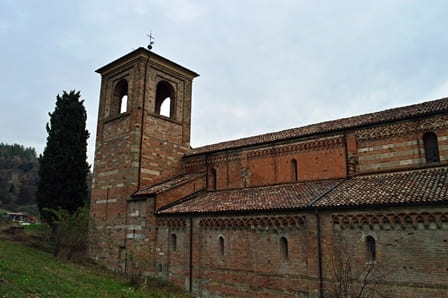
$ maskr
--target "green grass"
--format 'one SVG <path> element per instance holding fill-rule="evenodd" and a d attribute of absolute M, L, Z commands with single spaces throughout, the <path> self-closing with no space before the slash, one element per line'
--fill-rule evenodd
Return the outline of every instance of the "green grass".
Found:
<path fill-rule="evenodd" d="M 44 225 L 39 223 L 35 224 L 32 224 L 23 226 L 25 231 L 32 232 L 42 232 L 44 228 Z"/>
<path fill-rule="evenodd" d="M 174 287 L 155 281 L 151 283 L 163 285 L 163 289 L 135 289 L 126 284 L 125 278 L 91 265 L 80 265 L 57 260 L 51 254 L 24 246 L 19 243 L 1 240 L 0 245 L 0 297 L 192 297 L 188 295 L 172 291 Z"/>

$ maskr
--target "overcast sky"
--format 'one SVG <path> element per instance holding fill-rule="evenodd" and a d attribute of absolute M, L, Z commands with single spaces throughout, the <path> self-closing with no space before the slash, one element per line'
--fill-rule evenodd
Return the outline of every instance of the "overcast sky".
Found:
<path fill-rule="evenodd" d="M 56 95 L 65 90 L 80 90 L 88 113 L 89 145 L 89 163 L 93 160 L 100 82 L 100 76 L 93 71 L 135 49 L 148 44 L 147 33 L 155 36 L 155 52 L 200 74 L 193 82 L 192 147 L 264 133 L 421 102 L 448 96 L 448 1 L 379 1 L 256 1 L 233 0 L 220 1 L 112 0 L 41 1 L 0 0 L 0 142 L 36 147 L 37 153 L 42 153 L 46 142 L 45 124 L 49 121 L 48 113 L 54 110 Z"/>

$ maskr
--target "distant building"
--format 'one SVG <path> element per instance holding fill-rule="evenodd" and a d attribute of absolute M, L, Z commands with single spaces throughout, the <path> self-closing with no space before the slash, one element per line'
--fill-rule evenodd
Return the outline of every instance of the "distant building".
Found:
<path fill-rule="evenodd" d="M 123 271 L 136 270 L 169 280 L 200 296 L 291 296 L 308 297 L 331 296 L 335 282 L 333 262 L 348 256 L 354 271 L 368 267 L 382 272 L 371 283 L 381 282 L 374 287 L 388 297 L 448 297 L 448 98 L 246 138 L 190 149 L 192 81 L 198 74 L 141 47 L 97 70 L 102 76 L 98 118 L 91 210 L 94 221 L 90 256 L 111 268 Z"/>
<path fill-rule="evenodd" d="M 23 213 L 17 212 L 6 212 L 5 216 L 8 221 L 23 221 L 27 219 L 29 217 Z"/>
<path fill-rule="evenodd" d="M 6 211 L 5 216 L 6 221 L 12 221 L 22 223 L 34 223 L 38 220 L 33 216 L 30 216 L 24 213 L 18 212 L 7 212 Z"/>

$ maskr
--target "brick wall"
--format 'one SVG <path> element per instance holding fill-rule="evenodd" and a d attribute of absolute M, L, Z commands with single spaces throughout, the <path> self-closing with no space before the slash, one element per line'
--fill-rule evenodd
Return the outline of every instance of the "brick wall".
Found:
<path fill-rule="evenodd" d="M 180 286 L 188 289 L 189 277 L 189 267 L 190 263 L 189 259 L 190 243 L 188 230 L 189 225 L 185 219 L 172 220 L 158 220 L 156 255 L 156 276 L 170 280 Z"/>
<path fill-rule="evenodd" d="M 437 135 L 440 158 L 441 163 L 448 161 L 448 132 L 446 122 L 448 119 L 446 115 L 440 115 L 428 118 L 391 124 L 360 130 L 355 133 L 357 144 L 357 151 L 358 173 L 375 172 L 389 170 L 406 169 L 426 166 L 425 153 L 423 142 L 423 137 L 424 133 L 429 131 L 433 132 Z"/>
<path fill-rule="evenodd" d="M 157 195 L 156 200 L 156 209 L 159 209 L 161 207 L 174 202 L 180 199 L 206 188 L 206 184 L 205 177 L 203 176 L 188 182 L 175 188 L 169 190 L 161 193 Z"/>
<path fill-rule="evenodd" d="M 141 166 L 141 185 L 147 186 L 153 183 L 175 175 L 181 172 L 183 166 L 180 162 L 183 155 L 190 151 L 191 99 L 191 80 L 174 72 L 166 67 L 150 61 L 148 66 L 145 114 L 143 121 L 143 136 Z M 155 108 L 156 87 L 160 81 L 167 82 L 172 87 L 175 95 L 173 99 L 174 103 L 171 108 L 175 109 L 170 118 L 156 113 Z"/>
<path fill-rule="evenodd" d="M 375 269 L 373 276 L 377 281 L 385 280 L 378 289 L 387 296 L 396 297 L 440 297 L 448 295 L 447 273 L 448 269 L 448 218 L 444 219 L 447 215 L 448 208 L 420 207 L 418 208 L 392 208 L 376 210 L 365 210 L 346 212 L 325 212 L 321 214 L 322 240 L 324 267 L 324 277 L 327 281 L 326 288 L 328 292 L 331 285 L 330 279 L 334 278 L 332 260 L 338 260 L 338 251 L 351 255 L 353 259 L 352 264 L 354 273 L 369 263 L 366 242 L 366 236 L 374 237 L 376 244 L 376 259 L 374 263 Z"/>
<path fill-rule="evenodd" d="M 189 266 L 191 260 L 193 273 L 193 291 L 198 295 L 207 296 L 219 293 L 224 296 L 289 296 L 317 297 L 319 289 L 316 215 L 311 212 L 301 212 L 281 215 L 263 214 L 244 216 L 193 217 L 193 259 L 189 258 L 190 228 L 188 218 L 161 218 L 157 230 L 156 261 L 159 276 L 170 280 L 181 286 L 189 287 Z M 448 269 L 448 208 L 423 207 L 425 208 L 393 208 L 372 210 L 332 211 L 320 211 L 322 258 L 324 286 L 327 296 L 331 296 L 334 276 L 332 262 L 338 258 L 338 250 L 352 257 L 351 265 L 354 273 L 368 262 L 365 238 L 371 235 L 376 241 L 376 249 L 375 274 L 382 283 L 374 288 L 389 297 L 420 297 L 423 293 L 431 297 L 440 297 L 448 294 L 448 289 L 446 273 Z M 288 248 L 287 258 L 282 254 L 281 237 L 287 238 Z M 175 251 L 170 247 L 172 234 L 176 234 L 177 244 Z M 220 237 L 224 243 L 222 248 Z"/>
<path fill-rule="evenodd" d="M 251 296 L 255 294 L 274 296 L 295 295 L 302 295 L 307 297 L 308 293 L 317 293 L 316 277 L 317 273 L 315 266 L 308 267 L 309 258 L 315 258 L 315 242 L 308 243 L 307 235 L 306 225 L 307 215 L 279 216 L 266 215 L 262 216 L 239 217 L 242 221 L 235 221 L 235 217 L 206 217 L 194 218 L 192 263 L 194 292 L 206 296 L 212 293 L 220 293 L 224 295 Z M 177 223 L 172 219 L 161 219 L 157 237 L 157 264 L 161 264 L 158 274 L 188 289 L 190 260 L 189 256 L 190 226 L 188 219 L 178 219 Z M 287 240 L 288 251 L 287 256 L 283 255 L 280 242 L 282 237 Z M 171 245 L 172 234 L 176 234 L 177 248 L 174 252 Z"/>
<path fill-rule="evenodd" d="M 156 255 L 155 256 L 156 246 L 156 234 L 157 236 L 156 220 L 154 216 L 154 208 L 155 202 L 153 198 L 147 199 L 138 199 L 128 201 L 125 223 L 125 227 L 126 231 L 124 244 L 121 248 L 124 250 L 125 256 L 120 259 L 120 269 L 127 272 L 132 272 L 139 275 L 148 274 L 152 275 L 155 271 Z"/>
<path fill-rule="evenodd" d="M 123 269 L 121 258 L 126 256 L 127 237 L 129 228 L 127 222 L 127 199 L 140 188 L 165 179 L 180 172 L 183 166 L 181 162 L 182 156 L 189 151 L 191 112 L 191 89 L 192 79 L 197 75 L 182 67 L 144 49 L 140 48 L 129 54 L 98 70 L 102 77 L 97 127 L 97 133 L 91 204 L 91 215 L 94 222 L 89 252 L 92 257 L 105 263 L 111 268 Z M 155 108 L 155 101 L 158 85 L 162 81 L 173 90 L 171 97 L 173 113 L 168 117 L 157 114 Z M 121 93 L 128 95 L 126 112 L 120 111 L 119 106 Z"/>
<path fill-rule="evenodd" d="M 184 158 L 184 167 L 187 172 L 193 172 L 208 171 L 208 190 L 214 190 L 230 189 L 253 186 L 272 185 L 272 184 L 293 182 L 291 162 L 295 160 L 297 164 L 297 181 L 306 181 L 324 179 L 344 178 L 347 174 L 347 167 L 345 143 L 343 136 L 332 136 L 306 141 L 297 141 L 274 146 L 270 144 L 261 148 L 245 149 L 222 153 L 221 152 L 204 156 L 193 156 Z"/>
<path fill-rule="evenodd" d="M 237 149 L 227 152 L 218 152 L 184 158 L 183 168 L 188 172 L 207 171 L 210 178 L 215 170 L 216 176 L 209 179 L 208 189 L 214 189 L 214 183 L 217 190 L 292 182 L 293 178 L 291 163 L 294 159 L 297 164 L 297 181 L 304 181 L 339 178 L 361 174 L 398 170 L 419 168 L 427 166 L 423 141 L 423 134 L 429 131 L 434 132 L 437 136 L 440 161 L 437 165 L 448 163 L 448 116 L 438 115 L 422 119 L 382 125 L 350 131 L 343 135 L 320 137 L 314 139 L 290 141 L 286 143 L 268 144 L 254 148 L 247 148 Z"/>

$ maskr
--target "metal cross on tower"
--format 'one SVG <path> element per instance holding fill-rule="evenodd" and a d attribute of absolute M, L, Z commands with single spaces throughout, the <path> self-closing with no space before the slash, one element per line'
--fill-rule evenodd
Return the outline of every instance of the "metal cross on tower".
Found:
<path fill-rule="evenodd" d="M 150 51 L 152 48 L 152 46 L 154 43 L 155 38 L 152 36 L 152 32 L 150 32 L 149 36 L 147 33 L 147 37 L 148 36 L 150 41 L 148 46 L 147 47 Z"/>

